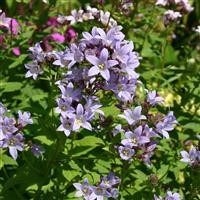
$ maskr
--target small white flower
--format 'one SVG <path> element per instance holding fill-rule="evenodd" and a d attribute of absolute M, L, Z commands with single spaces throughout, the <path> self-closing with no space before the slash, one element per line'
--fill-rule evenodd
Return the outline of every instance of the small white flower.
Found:
<path fill-rule="evenodd" d="M 198 26 L 196 26 L 198 27 L 194 29 L 194 31 L 200 34 L 200 25 Z"/>
<path fill-rule="evenodd" d="M 103 25 L 107 25 L 109 21 L 110 16 L 110 12 L 107 11 L 105 12 L 101 10 L 100 13 L 100 21 L 101 21 Z"/>
<path fill-rule="evenodd" d="M 42 2 L 48 4 L 50 2 L 47 0 L 42 0 Z"/>

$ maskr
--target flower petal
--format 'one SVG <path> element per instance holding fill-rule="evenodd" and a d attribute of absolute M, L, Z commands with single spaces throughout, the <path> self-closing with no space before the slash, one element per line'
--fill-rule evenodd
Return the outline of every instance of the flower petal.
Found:
<path fill-rule="evenodd" d="M 88 76 L 93 76 L 98 74 L 99 72 L 99 68 L 96 66 L 94 66 L 91 68 L 90 69 L 88 72 Z"/>

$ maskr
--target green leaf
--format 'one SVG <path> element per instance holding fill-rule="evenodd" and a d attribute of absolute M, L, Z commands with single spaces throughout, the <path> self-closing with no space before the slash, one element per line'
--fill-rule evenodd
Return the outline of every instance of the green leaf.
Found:
<path fill-rule="evenodd" d="M 200 132 L 200 123 L 190 122 L 192 123 L 189 123 L 183 126 L 185 129 L 190 129 L 194 131 L 195 132 Z"/>
<path fill-rule="evenodd" d="M 2 159 L 2 156 L 0 156 L 0 170 L 4 165 L 4 163 Z"/>
<path fill-rule="evenodd" d="M 41 136 L 36 136 L 34 139 L 41 141 L 41 143 L 45 144 L 49 146 L 49 145 L 54 144 L 52 143 L 54 142 L 49 139 L 44 135 L 39 135 Z"/>
<path fill-rule="evenodd" d="M 74 141 L 75 147 L 72 152 L 72 156 L 74 157 L 78 157 L 79 156 L 84 155 L 91 151 L 98 146 L 100 146 L 104 145 L 103 139 L 102 141 L 101 139 L 94 136 L 88 136 L 84 137 L 84 138 L 80 140 L 76 140 Z"/>
<path fill-rule="evenodd" d="M 62 172 L 63 176 L 67 179 L 65 180 L 71 181 L 77 176 L 81 176 L 81 173 L 79 171 L 73 170 L 63 170 Z"/>
<path fill-rule="evenodd" d="M 136 169 L 135 171 L 134 169 L 134 173 L 133 176 L 138 179 L 142 182 L 148 179 L 148 176 L 146 174 L 141 171 Z"/>
<path fill-rule="evenodd" d="M 42 94 L 38 94 L 34 95 L 31 97 L 33 101 L 37 101 L 45 99 L 47 96 L 48 98 L 48 94 L 44 93 Z"/>
<path fill-rule="evenodd" d="M 48 181 L 48 177 L 41 176 L 41 174 L 35 173 L 33 172 L 35 171 L 31 171 L 26 167 L 20 167 L 22 168 L 18 168 L 18 170 L 15 176 L 11 176 L 6 182 L 4 186 L 4 192 L 9 191 L 10 188 L 12 188 L 17 185 L 21 187 L 20 188 L 24 190 L 28 187 L 34 184 L 38 184 L 43 183 Z"/>
<path fill-rule="evenodd" d="M 163 177 L 166 176 L 169 169 L 169 166 L 167 165 L 161 165 L 160 169 L 157 171 L 157 175 L 159 179 L 165 178 Z"/>
<path fill-rule="evenodd" d="M 95 169 L 101 174 L 106 173 L 104 174 L 109 173 L 110 169 L 108 169 L 108 168 L 104 166 L 99 163 L 96 163 L 95 166 L 94 170 Z"/>
<path fill-rule="evenodd" d="M 79 157 L 84 155 L 93 150 L 96 146 L 77 146 L 79 147 L 75 147 L 72 152 L 72 156 L 75 157 Z"/>
<path fill-rule="evenodd" d="M 146 39 L 143 46 L 141 53 L 142 57 L 154 57 L 155 55 L 152 49 L 151 50 L 151 45 L 148 41 L 147 39 Z"/>
<path fill-rule="evenodd" d="M 13 63 L 9 65 L 9 69 L 11 69 L 17 67 L 19 65 L 21 65 L 26 58 L 28 56 L 25 54 L 20 55 L 14 62 L 11 62 Z"/>
<path fill-rule="evenodd" d="M 112 105 L 110 106 L 105 106 L 100 109 L 105 113 L 105 116 L 118 116 L 116 115 L 120 114 L 120 112 L 118 108 L 116 106 Z"/>
<path fill-rule="evenodd" d="M 178 60 L 177 61 L 177 56 L 178 54 L 171 45 L 167 45 L 165 51 L 165 55 L 164 59 L 166 64 L 176 64 Z"/>
<path fill-rule="evenodd" d="M 20 90 L 22 88 L 23 84 L 19 82 L 8 82 L 6 83 L 2 83 L 1 86 L 3 88 L 3 92 L 12 92 Z"/>
<path fill-rule="evenodd" d="M 72 160 L 70 161 L 69 162 L 69 166 L 73 169 L 79 171 L 83 170 L 77 165 L 79 164 L 74 163 L 76 162 Z"/>
<path fill-rule="evenodd" d="M 26 191 L 37 191 L 38 187 L 38 185 L 36 184 L 34 184 L 26 188 Z"/>
<path fill-rule="evenodd" d="M 54 185 L 53 181 L 50 180 L 47 184 L 42 186 L 42 191 L 45 193 L 49 191 L 50 193 L 52 190 L 52 188 Z"/>
<path fill-rule="evenodd" d="M 104 144 L 103 140 L 94 136 L 87 136 L 83 138 L 84 139 L 74 141 L 74 144 L 77 146 L 95 146 L 95 147 L 97 146 L 104 145 Z"/>
<path fill-rule="evenodd" d="M 17 162 L 12 158 L 6 155 L 2 155 L 1 157 L 2 161 L 4 164 L 5 165 L 14 165 L 18 166 Z"/>
<path fill-rule="evenodd" d="M 14 2 L 14 0 L 6 0 L 6 3 L 9 9 L 11 8 Z"/>

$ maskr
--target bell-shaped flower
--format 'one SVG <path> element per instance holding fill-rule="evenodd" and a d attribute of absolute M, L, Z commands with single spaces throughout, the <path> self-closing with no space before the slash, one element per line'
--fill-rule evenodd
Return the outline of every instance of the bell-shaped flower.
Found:
<path fill-rule="evenodd" d="M 24 139 L 22 135 L 22 134 L 19 133 L 15 135 L 11 134 L 6 134 L 4 139 L 1 141 L 0 142 L 0 147 L 3 148 L 8 148 L 9 150 L 9 152 L 13 159 L 16 160 L 18 156 L 18 151 L 23 151 L 24 147 L 23 148 L 24 143 L 23 145 L 23 139 Z"/>
<path fill-rule="evenodd" d="M 144 127 L 140 126 L 133 131 L 135 132 L 129 131 L 125 133 L 126 139 L 123 139 L 121 143 L 126 146 L 127 145 L 132 146 L 130 147 L 135 147 L 139 146 L 143 144 L 149 143 L 150 141 L 149 137 L 148 137 L 144 135 L 143 134 L 143 128 Z"/>
<path fill-rule="evenodd" d="M 119 117 L 126 119 L 127 122 L 131 125 L 135 125 L 138 121 L 143 120 L 147 119 L 146 118 L 146 116 L 142 115 L 141 116 L 142 107 L 140 106 L 138 106 L 133 109 L 128 109 L 124 111 L 124 114 L 120 114 Z"/>
<path fill-rule="evenodd" d="M 108 50 L 105 47 L 101 52 L 99 58 L 95 56 L 89 55 L 86 56 L 86 58 L 90 63 L 94 65 L 89 71 L 88 74 L 89 76 L 93 76 L 98 74 L 100 73 L 103 78 L 108 81 L 110 79 L 110 75 L 109 68 L 110 68 L 118 64 L 119 63 L 115 60 L 108 60 L 109 54 Z"/>

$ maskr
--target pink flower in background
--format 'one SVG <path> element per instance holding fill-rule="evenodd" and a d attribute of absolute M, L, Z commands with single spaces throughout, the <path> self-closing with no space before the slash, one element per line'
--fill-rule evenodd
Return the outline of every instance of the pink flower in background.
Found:
<path fill-rule="evenodd" d="M 67 28 L 67 29 L 65 33 L 65 37 L 68 42 L 69 40 L 69 42 L 77 37 L 77 32 L 71 27 Z"/>
<path fill-rule="evenodd" d="M 12 51 L 14 55 L 19 56 L 21 53 L 19 47 L 15 47 L 11 49 L 13 50 Z"/>
<path fill-rule="evenodd" d="M 3 27 L 8 28 L 6 29 L 12 32 L 12 34 L 16 35 L 18 34 L 20 30 L 20 26 L 16 19 L 12 18 L 10 18 L 6 17 L 5 13 L 3 12 L 0 16 L 0 27 Z"/>
<path fill-rule="evenodd" d="M 50 17 L 47 22 L 48 27 L 49 26 L 51 26 L 55 27 L 59 25 L 58 20 L 57 22 L 57 17 Z"/>
<path fill-rule="evenodd" d="M 13 18 L 13 19 L 10 20 L 10 24 L 9 29 L 14 35 L 17 35 L 19 33 L 20 29 L 20 25 L 17 20 Z"/>
<path fill-rule="evenodd" d="M 63 43 L 65 41 L 65 37 L 63 35 L 59 33 L 52 33 L 49 38 L 54 41 L 61 43 Z"/>

